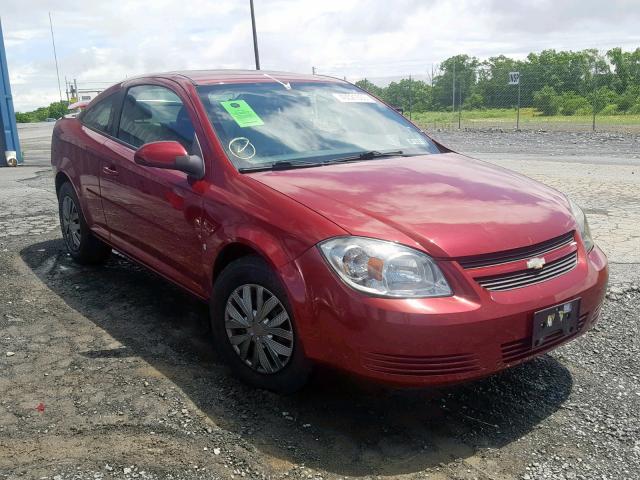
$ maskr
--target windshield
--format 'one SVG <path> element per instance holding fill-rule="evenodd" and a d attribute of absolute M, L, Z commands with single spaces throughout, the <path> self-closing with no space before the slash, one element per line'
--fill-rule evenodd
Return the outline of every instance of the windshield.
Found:
<path fill-rule="evenodd" d="M 391 152 L 403 155 L 420 155 L 438 153 L 438 149 L 430 139 L 398 113 L 356 87 L 347 83 L 320 82 L 282 83 L 263 83 L 223 84 L 198 87 L 199 94 L 213 126 L 229 157 L 238 169 L 248 169 L 288 162 L 295 163 L 318 164 L 367 152 Z"/>

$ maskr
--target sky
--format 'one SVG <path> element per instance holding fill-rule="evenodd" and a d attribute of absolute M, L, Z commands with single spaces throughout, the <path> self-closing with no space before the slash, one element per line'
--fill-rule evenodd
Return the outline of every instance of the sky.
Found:
<path fill-rule="evenodd" d="M 366 77 L 384 83 L 385 79 L 411 75 L 421 78 L 441 61 L 456 54 L 465 53 L 482 59 L 501 54 L 518 58 L 546 49 L 569 50 L 596 48 L 604 51 L 617 45 L 629 51 L 640 47 L 640 0 L 254 0 L 262 69 L 308 72 L 315 66 L 318 73 L 344 77 L 353 81 Z M 54 2 L 38 0 L 2 0 L 0 12 L 16 111 L 27 111 L 57 100 L 59 96 L 48 15 L 52 16 L 63 95 L 65 99 L 64 77 L 77 79 L 79 88 L 105 87 L 128 77 L 153 72 L 183 69 L 255 68 L 248 0 L 168 0 L 140 1 L 58 0 Z"/>

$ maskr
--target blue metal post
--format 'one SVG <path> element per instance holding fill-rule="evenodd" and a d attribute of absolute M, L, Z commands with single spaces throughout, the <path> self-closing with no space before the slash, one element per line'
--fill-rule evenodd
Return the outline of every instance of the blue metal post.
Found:
<path fill-rule="evenodd" d="M 9 79 L 6 53 L 4 45 L 1 21 L 0 22 L 0 130 L 0 146 L 4 147 L 0 149 L 0 166 L 7 166 L 5 151 L 15 151 L 19 165 L 23 162 L 19 141 Z"/>

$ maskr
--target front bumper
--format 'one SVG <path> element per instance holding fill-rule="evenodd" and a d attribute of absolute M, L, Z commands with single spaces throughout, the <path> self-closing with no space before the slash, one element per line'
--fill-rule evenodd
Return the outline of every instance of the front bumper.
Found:
<path fill-rule="evenodd" d="M 608 270 L 606 256 L 596 247 L 588 254 L 582 250 L 578 264 L 572 271 L 553 279 L 527 287 L 501 292 L 490 292 L 471 280 L 456 262 L 440 262 L 455 292 L 453 297 L 422 299 L 392 299 L 367 296 L 346 286 L 328 266 L 316 248 L 310 249 L 287 268 L 283 280 L 288 289 L 297 325 L 306 355 L 313 360 L 362 376 L 389 384 L 418 386 L 454 383 L 486 376 L 545 352 L 584 333 L 597 321 L 608 278 Z M 581 299 L 578 333 L 567 337 L 551 337 L 535 350 L 531 345 L 533 312 L 576 298 Z"/>

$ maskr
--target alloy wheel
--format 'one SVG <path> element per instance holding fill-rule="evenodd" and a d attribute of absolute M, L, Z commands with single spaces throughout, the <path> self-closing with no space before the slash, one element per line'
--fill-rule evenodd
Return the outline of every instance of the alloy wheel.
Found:
<path fill-rule="evenodd" d="M 78 209 L 73 199 L 66 195 L 63 200 L 62 209 L 62 228 L 64 237 L 67 244 L 70 248 L 75 251 L 79 249 L 81 240 L 80 225 L 80 221 Z"/>
<path fill-rule="evenodd" d="M 245 284 L 235 289 L 228 298 L 225 309 L 225 328 L 232 347 L 241 360 L 254 371 L 265 374 L 275 374 L 285 367 L 291 358 L 293 352 L 294 334 L 290 318 L 282 302 L 269 290 L 259 285 L 251 284 Z"/>

